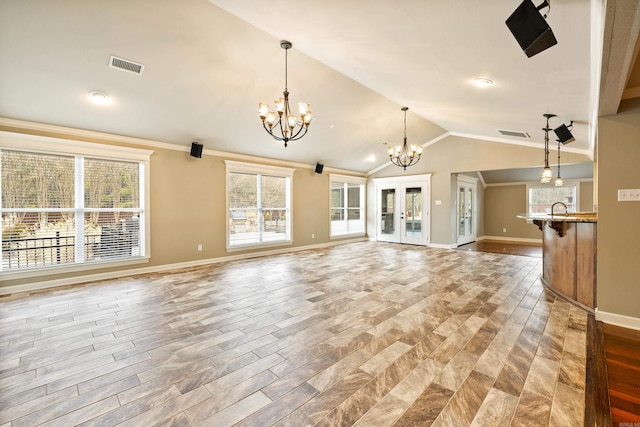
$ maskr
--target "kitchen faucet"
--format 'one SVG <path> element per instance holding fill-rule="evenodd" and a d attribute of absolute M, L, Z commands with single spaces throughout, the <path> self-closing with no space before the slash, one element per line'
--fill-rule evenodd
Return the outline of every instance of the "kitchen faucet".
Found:
<path fill-rule="evenodd" d="M 565 210 L 565 214 L 567 213 L 568 209 L 566 204 L 562 202 L 556 202 L 552 204 L 551 211 L 551 216 L 555 215 L 554 214 L 554 209 L 556 205 L 560 204 L 560 205 L 564 206 Z"/>

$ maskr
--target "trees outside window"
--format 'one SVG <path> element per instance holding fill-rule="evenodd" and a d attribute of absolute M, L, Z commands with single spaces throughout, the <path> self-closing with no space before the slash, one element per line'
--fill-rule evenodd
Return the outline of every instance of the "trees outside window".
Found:
<path fill-rule="evenodd" d="M 578 204 L 578 184 L 575 182 L 565 182 L 565 185 L 557 187 L 552 185 L 527 185 L 527 207 L 529 215 L 544 214 L 550 214 L 551 210 L 552 204 L 556 202 L 562 202 L 566 204 L 568 212 L 576 212 Z"/>
<path fill-rule="evenodd" d="M 74 142 L 67 147 L 63 140 L 55 145 L 62 152 L 54 153 L 49 145 L 45 145 L 48 152 L 43 152 L 41 143 L 35 142 L 31 149 L 24 144 L 18 145 L 0 141 L 0 184 L 2 221 L 2 258 L 0 272 L 7 273 L 40 270 L 44 268 L 62 268 L 66 266 L 96 264 L 107 261 L 148 258 L 146 247 L 146 204 L 144 198 L 149 155 L 149 151 L 106 147 Z M 91 153 L 99 154 L 108 153 L 128 154 L 135 153 L 134 159 L 102 158 Z M 78 153 L 69 153 L 65 148 L 74 148 Z"/>
<path fill-rule="evenodd" d="M 234 249 L 255 246 L 291 243 L 291 193 L 293 173 L 293 169 L 266 166 L 230 161 L 226 161 L 227 173 L 227 204 L 228 208 L 227 249 Z"/>

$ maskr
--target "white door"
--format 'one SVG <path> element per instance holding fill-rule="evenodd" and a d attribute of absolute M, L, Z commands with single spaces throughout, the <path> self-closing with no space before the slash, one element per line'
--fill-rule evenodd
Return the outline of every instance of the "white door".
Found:
<path fill-rule="evenodd" d="M 429 245 L 429 230 L 430 226 L 429 215 L 430 198 L 429 193 L 430 175 L 398 178 L 384 178 L 376 179 L 377 197 L 377 224 L 376 237 L 378 241 L 424 245 Z M 426 180 L 417 181 L 421 177 Z M 411 181 L 406 180 L 411 177 Z"/>
<path fill-rule="evenodd" d="M 477 179 L 465 176 L 458 176 L 457 183 L 457 238 L 457 244 L 458 246 L 470 243 L 476 241 L 477 237 Z"/>

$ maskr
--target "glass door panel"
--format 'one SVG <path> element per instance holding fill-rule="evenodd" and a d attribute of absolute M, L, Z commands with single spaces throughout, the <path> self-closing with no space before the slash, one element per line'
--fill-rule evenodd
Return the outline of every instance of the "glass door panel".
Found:
<path fill-rule="evenodd" d="M 376 205 L 377 209 L 376 216 L 376 240 L 393 243 L 402 243 L 422 245 L 429 245 L 429 205 L 428 201 L 429 189 L 428 177 L 424 180 L 409 181 L 405 178 L 394 179 L 390 178 L 380 178 L 381 182 L 376 182 Z"/>
<path fill-rule="evenodd" d="M 381 234 L 386 234 L 391 235 L 395 234 L 394 213 L 395 193 L 395 189 L 394 188 L 390 189 L 381 189 L 381 205 L 380 230 Z"/>
<path fill-rule="evenodd" d="M 466 213 L 468 232 L 469 235 L 475 235 L 474 223 L 475 217 L 474 219 L 474 214 L 473 209 L 470 208 L 473 206 L 474 194 L 474 189 L 470 187 L 467 190 L 467 211 Z"/>
<path fill-rule="evenodd" d="M 405 195 L 405 214 L 404 219 L 405 231 L 404 235 L 408 237 L 422 237 L 422 188 L 418 187 L 416 188 L 406 188 Z"/>
<path fill-rule="evenodd" d="M 460 186 L 458 191 L 459 195 L 458 208 L 458 237 L 462 237 L 466 236 L 465 217 L 466 203 L 465 190 L 466 190 L 464 186 Z"/>
<path fill-rule="evenodd" d="M 476 227 L 476 223 L 477 186 L 477 182 L 459 178 L 458 181 L 457 216 L 457 225 L 458 231 L 457 244 L 458 246 L 473 242 L 477 239 Z"/>

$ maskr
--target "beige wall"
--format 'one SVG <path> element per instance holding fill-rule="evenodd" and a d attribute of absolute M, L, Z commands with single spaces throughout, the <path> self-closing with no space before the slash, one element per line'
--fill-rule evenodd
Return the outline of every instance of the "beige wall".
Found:
<path fill-rule="evenodd" d="M 374 174 L 369 178 L 410 175 L 431 173 L 431 242 L 436 244 L 451 245 L 455 243 L 455 208 L 452 196 L 452 182 L 456 182 L 452 174 L 468 171 L 517 168 L 523 167 L 540 166 L 544 159 L 544 151 L 541 149 L 454 136 L 450 136 L 424 149 L 420 162 L 404 171 L 396 166 L 389 166 Z M 373 182 L 370 178 L 368 194 L 368 232 L 373 235 L 372 229 L 375 219 L 375 191 Z M 591 160 L 584 154 L 566 153 L 562 160 L 568 163 L 586 162 Z M 442 205 L 435 205 L 435 200 L 442 200 Z M 489 234 L 486 229 L 483 234 Z"/>
<path fill-rule="evenodd" d="M 598 290 L 597 299 L 599 311 L 640 318 L 640 202 L 617 202 L 617 189 L 640 189 L 640 108 L 630 112 L 608 117 L 600 118 L 598 128 L 598 177 L 597 188 L 598 200 L 597 275 Z"/>
<path fill-rule="evenodd" d="M 131 269 L 150 267 L 237 255 L 242 252 L 227 253 L 226 249 L 225 208 L 225 164 L 223 158 L 204 154 L 201 159 L 191 158 L 187 152 L 153 147 L 154 153 L 151 158 L 150 177 L 151 186 L 150 195 L 150 236 L 151 258 L 149 263 L 108 269 L 99 269 L 77 272 L 3 281 L 0 287 L 34 284 L 44 281 Z M 292 216 L 293 222 L 293 244 L 284 248 L 330 243 L 329 232 L 329 178 L 327 174 L 315 174 L 310 164 L 308 168 L 294 167 Z M 106 140 L 71 137 L 91 142 L 130 146 L 134 145 Z M 197 244 L 203 244 L 202 252 L 197 251 Z M 16 129 L 0 128 L 6 131 L 16 131 Z M 46 136 L 69 137 L 60 134 Z"/>
<path fill-rule="evenodd" d="M 594 212 L 594 181 L 581 181 L 580 184 L 579 208 L 578 208 L 580 212 Z"/>
<path fill-rule="evenodd" d="M 477 191 L 477 205 L 478 213 L 477 235 L 479 238 L 485 235 L 485 229 L 486 207 L 486 188 L 483 187 L 482 182 L 479 181 Z"/>
<path fill-rule="evenodd" d="M 526 212 L 526 184 L 513 184 L 515 185 L 495 186 L 487 187 L 485 191 L 485 236 L 490 236 L 504 238 L 533 239 L 541 241 L 542 237 L 540 229 L 535 225 L 515 216 Z M 507 232 L 502 232 L 505 227 Z"/>
<path fill-rule="evenodd" d="M 518 183 L 511 185 L 490 186 L 485 189 L 485 201 L 484 224 L 485 236 L 493 237 L 542 240 L 542 235 L 537 226 L 516 217 L 526 211 L 526 183 Z M 593 181 L 580 181 L 579 186 L 579 211 L 586 212 L 593 211 Z M 507 231 L 503 232 L 504 227 Z"/>

